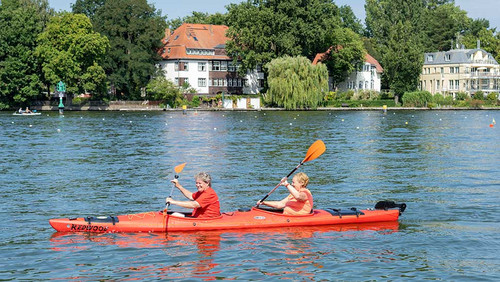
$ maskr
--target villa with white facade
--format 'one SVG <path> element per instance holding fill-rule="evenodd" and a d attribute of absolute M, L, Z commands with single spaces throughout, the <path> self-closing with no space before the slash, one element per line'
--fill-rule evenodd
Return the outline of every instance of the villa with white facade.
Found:
<path fill-rule="evenodd" d="M 179 28 L 172 32 L 167 28 L 163 41 L 164 45 L 161 52 L 163 59 L 160 64 L 167 78 L 172 81 L 177 85 L 181 86 L 187 83 L 196 90 L 198 95 L 214 96 L 221 93 L 226 94 L 255 94 L 259 93 L 264 83 L 264 74 L 260 68 L 250 71 L 243 77 L 238 74 L 239 63 L 234 63 L 232 58 L 227 56 L 225 50 L 225 44 L 228 39 L 225 34 L 229 27 L 222 25 L 198 24 L 183 23 Z"/>
<path fill-rule="evenodd" d="M 366 53 L 364 62 L 343 81 L 335 84 L 332 77 L 329 78 L 329 85 L 330 91 L 335 91 L 344 92 L 350 90 L 358 91 L 365 90 L 369 90 L 379 92 L 381 91 L 381 76 L 383 72 L 383 69 L 377 60 L 370 55 Z M 317 54 L 312 63 L 314 65 L 327 59 L 332 51 L 336 52 L 342 48 L 342 46 L 333 47 L 332 45 L 326 52 Z"/>

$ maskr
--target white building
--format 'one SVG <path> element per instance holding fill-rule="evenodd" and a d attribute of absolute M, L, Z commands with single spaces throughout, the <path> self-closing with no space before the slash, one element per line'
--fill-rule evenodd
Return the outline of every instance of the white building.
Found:
<path fill-rule="evenodd" d="M 364 63 L 355 71 L 350 74 L 344 81 L 337 83 L 335 90 L 334 87 L 334 82 L 331 76 L 329 79 L 329 86 L 330 90 L 335 91 L 344 92 L 350 90 L 358 91 L 365 90 L 370 90 L 380 92 L 381 90 L 381 76 L 383 72 L 383 69 L 377 60 L 370 55 L 366 53 Z M 343 47 L 337 46 L 334 50 L 332 46 L 325 53 L 318 53 L 313 61 L 314 65 L 327 59 L 332 50 L 338 52 Z"/>
<path fill-rule="evenodd" d="M 225 48 L 225 44 L 228 39 L 225 35 L 228 27 L 223 25 L 195 24 L 184 23 L 172 33 L 167 29 L 165 38 L 163 41 L 164 45 L 161 56 L 165 59 L 160 63 L 160 67 L 164 70 L 166 77 L 172 81 L 177 85 L 181 86 L 185 83 L 196 89 L 198 95 L 204 95 L 213 96 L 220 93 L 229 94 L 256 94 L 260 92 L 264 82 L 264 73 L 259 69 L 250 71 L 242 78 L 237 72 L 239 67 L 238 63 L 234 64 L 232 59 L 226 55 Z"/>

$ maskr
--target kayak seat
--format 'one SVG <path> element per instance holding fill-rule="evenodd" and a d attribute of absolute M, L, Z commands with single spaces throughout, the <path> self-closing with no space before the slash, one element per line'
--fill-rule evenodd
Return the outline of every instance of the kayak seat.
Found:
<path fill-rule="evenodd" d="M 119 221 L 118 217 L 114 216 L 100 217 L 93 217 L 88 216 L 90 217 L 85 217 L 85 221 L 87 221 L 89 225 L 90 224 L 93 222 L 104 223 L 113 223 L 114 226 Z"/>
<path fill-rule="evenodd" d="M 386 210 L 395 208 L 399 208 L 401 214 L 402 213 L 404 212 L 406 208 L 406 204 L 404 203 L 398 204 L 393 201 L 380 201 L 376 203 L 375 208 L 376 209 L 381 209 Z"/>
<path fill-rule="evenodd" d="M 357 215 L 355 216 L 359 217 L 359 215 L 364 215 L 364 213 L 359 210 L 358 209 L 353 207 L 354 208 L 346 209 L 346 210 L 330 208 L 325 209 L 325 211 L 329 212 L 332 216 L 339 216 L 339 218 L 342 218 L 342 216 L 353 215 Z"/>

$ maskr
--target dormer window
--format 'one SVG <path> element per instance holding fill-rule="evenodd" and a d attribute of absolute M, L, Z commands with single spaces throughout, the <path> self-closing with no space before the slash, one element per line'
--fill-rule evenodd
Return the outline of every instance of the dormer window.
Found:
<path fill-rule="evenodd" d="M 445 54 L 445 61 L 450 61 L 451 59 L 451 54 Z"/>
<path fill-rule="evenodd" d="M 428 55 L 427 58 L 428 63 L 429 62 L 433 62 L 433 57 L 435 56 L 431 55 Z"/>

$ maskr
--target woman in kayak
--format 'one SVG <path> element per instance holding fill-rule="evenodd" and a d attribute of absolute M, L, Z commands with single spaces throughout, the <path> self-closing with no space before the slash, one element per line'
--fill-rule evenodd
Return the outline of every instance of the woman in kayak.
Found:
<path fill-rule="evenodd" d="M 192 217 L 205 218 L 220 217 L 220 206 L 218 196 L 211 186 L 211 176 L 204 172 L 202 172 L 195 175 L 195 180 L 197 192 L 193 193 L 184 188 L 179 182 L 177 178 L 170 181 L 175 184 L 175 185 L 189 201 L 178 201 L 168 197 L 166 198 L 166 202 L 185 208 L 193 208 Z"/>
<path fill-rule="evenodd" d="M 280 185 L 285 186 L 289 190 L 290 194 L 281 201 L 269 201 L 257 202 L 257 205 L 264 204 L 264 205 L 278 209 L 283 209 L 283 214 L 288 215 L 303 215 L 311 213 L 313 206 L 313 198 L 311 192 L 306 188 L 309 181 L 308 177 L 305 173 L 301 172 L 295 175 L 292 180 L 292 184 L 288 183 L 287 179 L 286 177 L 282 179 Z"/>

